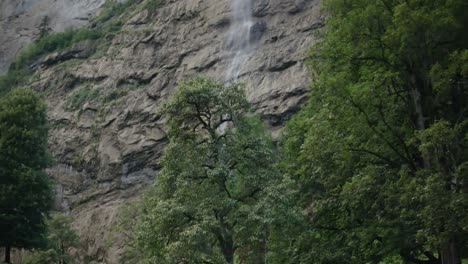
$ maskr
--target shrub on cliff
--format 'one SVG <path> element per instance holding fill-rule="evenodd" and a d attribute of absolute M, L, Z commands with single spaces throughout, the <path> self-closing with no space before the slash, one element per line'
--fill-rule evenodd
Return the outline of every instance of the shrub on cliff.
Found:
<path fill-rule="evenodd" d="M 28 46 L 21 51 L 17 57 L 14 65 L 14 69 L 18 70 L 26 68 L 33 60 L 38 58 L 43 55 L 51 52 L 69 47 L 74 44 L 81 41 L 88 40 L 94 40 L 99 38 L 103 36 L 105 32 L 97 29 L 80 28 L 82 29 L 68 29 L 63 32 L 59 33 L 49 34 L 45 35 L 32 44 Z"/>

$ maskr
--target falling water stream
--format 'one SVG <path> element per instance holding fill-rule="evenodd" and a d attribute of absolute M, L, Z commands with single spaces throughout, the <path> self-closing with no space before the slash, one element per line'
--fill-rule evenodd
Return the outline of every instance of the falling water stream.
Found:
<path fill-rule="evenodd" d="M 251 42 L 251 29 L 254 24 L 252 13 L 252 0 L 230 0 L 232 13 L 230 28 L 227 37 L 227 43 L 228 65 L 225 76 L 225 82 L 233 82 L 239 79 L 241 73 L 255 49 L 255 45 Z"/>

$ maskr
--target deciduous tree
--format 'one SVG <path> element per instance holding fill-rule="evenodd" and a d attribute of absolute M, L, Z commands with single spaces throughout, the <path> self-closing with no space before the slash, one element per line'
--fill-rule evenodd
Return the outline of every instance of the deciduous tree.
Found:
<path fill-rule="evenodd" d="M 241 85 L 225 85 L 208 79 L 196 78 L 182 84 L 165 109 L 168 121 L 170 143 L 161 161 L 163 168 L 154 185 L 144 198 L 144 212 L 137 231 L 137 242 L 148 263 L 234 263 L 234 260 L 251 263 L 266 256 L 266 246 L 267 228 L 273 219 L 274 209 L 272 202 L 279 194 L 273 191 L 278 185 L 280 178 L 275 165 L 275 156 L 272 141 L 257 117 L 251 113 Z"/>
<path fill-rule="evenodd" d="M 70 250 L 76 250 L 79 246 L 79 237 L 76 232 L 71 226 L 72 220 L 69 216 L 60 213 L 56 213 L 46 221 L 47 231 L 47 245 L 44 249 L 34 250 L 26 257 L 24 263 L 27 264 L 66 264 L 79 263 L 77 253 Z"/>
<path fill-rule="evenodd" d="M 301 255 L 313 263 L 375 263 L 399 258 L 406 263 L 427 263 L 460 264 L 462 255 L 467 253 L 468 199 L 467 193 L 468 169 L 468 123 L 467 119 L 468 95 L 467 83 L 468 63 L 467 39 L 466 35 L 468 4 L 465 0 L 405 0 L 398 1 L 376 0 L 324 0 L 324 8 L 329 14 L 321 43 L 313 51 L 310 60 L 315 78 L 308 106 L 290 123 L 285 141 L 286 165 L 288 172 L 301 186 L 302 204 L 309 216 L 309 230 L 305 231 L 301 241 L 313 249 Z"/>

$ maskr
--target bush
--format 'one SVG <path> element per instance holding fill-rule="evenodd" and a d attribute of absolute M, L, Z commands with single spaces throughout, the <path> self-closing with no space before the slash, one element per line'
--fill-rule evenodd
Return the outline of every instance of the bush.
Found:
<path fill-rule="evenodd" d="M 76 250 L 80 246 L 79 237 L 75 230 L 71 228 L 72 218 L 66 215 L 60 214 L 59 213 L 53 215 L 47 222 L 47 229 L 48 233 L 47 238 L 47 247 L 44 249 L 38 249 L 34 250 L 25 256 L 23 263 L 26 264 L 61 264 L 66 263 L 70 264 L 74 263 L 78 263 L 78 256 L 75 251 L 74 255 L 70 251 Z"/>
<path fill-rule="evenodd" d="M 141 0 L 128 0 L 122 3 L 119 2 L 114 0 L 107 0 L 106 3 L 101 6 L 101 11 L 98 17 L 95 18 L 93 22 L 94 25 L 98 25 L 106 22 L 113 18 L 117 17 L 121 15 L 132 5 L 136 3 L 141 2 Z"/>
<path fill-rule="evenodd" d="M 28 76 L 28 72 L 24 70 L 13 70 L 15 71 L 10 71 L 7 75 L 3 76 L 0 76 L 0 95 L 5 94 L 10 91 L 13 87 L 17 86 Z"/>
<path fill-rule="evenodd" d="M 36 42 L 28 46 L 28 47 L 21 51 L 15 62 L 13 69 L 18 70 L 26 68 L 29 63 L 44 54 L 69 47 L 74 44 L 81 41 L 88 40 L 94 40 L 100 38 L 106 33 L 102 31 L 97 29 L 81 28 L 82 29 L 68 29 L 64 32 L 45 35 Z"/>
<path fill-rule="evenodd" d="M 99 97 L 99 91 L 90 87 L 91 86 L 86 86 L 76 91 L 69 97 L 68 96 L 66 107 L 70 110 L 76 110 L 86 102 L 94 99 Z"/>
<path fill-rule="evenodd" d="M 154 11 L 159 8 L 163 4 L 163 0 L 147 0 L 147 2 L 145 4 L 145 8 L 150 11 Z"/>

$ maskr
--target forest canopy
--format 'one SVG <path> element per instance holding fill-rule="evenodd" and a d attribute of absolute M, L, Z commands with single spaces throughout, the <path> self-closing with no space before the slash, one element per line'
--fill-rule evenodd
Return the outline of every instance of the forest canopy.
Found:
<path fill-rule="evenodd" d="M 313 263 L 373 263 L 398 261 L 406 263 L 460 263 L 467 251 L 468 201 L 467 197 L 468 163 L 468 123 L 467 119 L 468 95 L 467 83 L 468 63 L 467 38 L 466 34 L 468 3 L 462 0 L 434 1 L 418 1 L 328 0 L 323 3 L 330 15 L 327 19 L 322 41 L 313 49 L 309 61 L 315 78 L 310 93 L 309 104 L 289 123 L 283 145 L 286 173 L 297 181 L 300 191 L 300 202 L 308 215 L 309 228 L 302 236 L 311 249 L 308 253 Z"/>
<path fill-rule="evenodd" d="M 264 121 L 248 100 L 242 83 L 225 83 L 205 77 L 197 77 L 180 82 L 171 97 L 154 118 L 145 112 L 144 122 L 161 122 L 144 126 L 161 129 L 160 147 L 165 146 L 161 160 L 152 160 L 155 181 L 133 207 L 127 208 L 118 235 L 125 236 L 128 252 L 122 255 L 121 263 L 178 263 L 361 264 L 365 263 L 398 264 L 468 264 L 468 33 L 468 0 L 322 0 L 322 11 L 326 16 L 324 27 L 316 30 L 316 42 L 308 54 L 306 61 L 312 79 L 306 105 L 292 115 L 279 138 L 272 138 Z M 34 71 L 30 66 L 48 53 L 63 50 L 83 41 L 100 42 L 105 51 L 111 45 L 124 45 L 112 37 L 124 38 L 124 34 L 145 35 L 145 40 L 138 44 L 148 44 L 163 33 L 147 33 L 157 27 L 122 32 L 125 25 L 142 26 L 125 20 L 146 9 L 145 20 L 168 13 L 157 11 L 166 1 L 154 0 L 131 0 L 127 2 L 108 1 L 88 28 L 69 30 L 56 34 L 45 33 L 32 45 L 19 54 L 8 75 L 0 78 L 0 246 L 5 248 L 5 261 L 9 264 L 11 248 L 31 249 L 25 263 L 75 263 L 89 261 L 77 232 L 72 229 L 73 218 L 58 214 L 48 217 L 53 197 L 50 179 L 44 171 L 49 165 L 47 107 L 37 93 L 24 87 Z M 54 88 L 43 92 L 52 93 L 56 91 L 69 96 L 65 104 L 71 120 L 86 118 L 82 107 L 107 100 L 100 93 L 107 77 L 98 77 L 101 86 L 91 86 L 91 80 L 78 78 L 71 89 Z M 120 107 L 122 94 L 133 96 L 141 86 L 144 102 L 151 101 L 154 107 L 172 90 L 151 94 L 147 85 L 156 85 L 154 79 L 169 76 L 155 71 L 149 79 L 132 76 L 113 83 L 112 106 Z M 115 169 L 92 168 L 97 173 L 119 174 L 125 163 L 135 162 L 135 171 L 146 166 L 144 159 L 156 159 L 150 149 L 156 145 L 152 142 L 144 147 L 149 154 L 120 157 L 111 162 Z M 102 126 L 116 126 L 108 138 L 116 137 L 132 121 L 132 132 L 143 138 L 145 132 L 135 132 L 134 125 L 143 119 L 131 119 L 142 112 L 119 109 L 126 113 L 123 121 L 114 116 Z M 92 125 L 80 128 L 79 132 L 88 130 L 98 160 L 101 146 L 110 142 L 95 140 L 102 128 L 91 120 Z M 93 106 L 91 119 L 106 117 L 110 104 L 101 109 Z M 115 186 L 93 174 L 93 187 Z M 196 12 L 165 21 L 185 23 Z M 90 198 L 77 198 L 76 206 L 98 196 L 93 194 Z M 121 176 L 114 188 L 126 188 Z M 165 87 L 174 81 L 156 80 Z M 172 66 L 164 65 L 164 70 L 179 71 Z M 261 23 L 260 28 L 267 33 L 269 28 Z M 297 6 L 306 1 L 291 1 Z M 205 67 L 215 67 L 217 60 Z M 106 250 L 98 249 L 95 257 Z M 81 155 L 75 158 L 81 166 Z M 225 27 L 227 20 L 216 26 Z M 178 63 L 183 65 L 184 53 Z"/>

